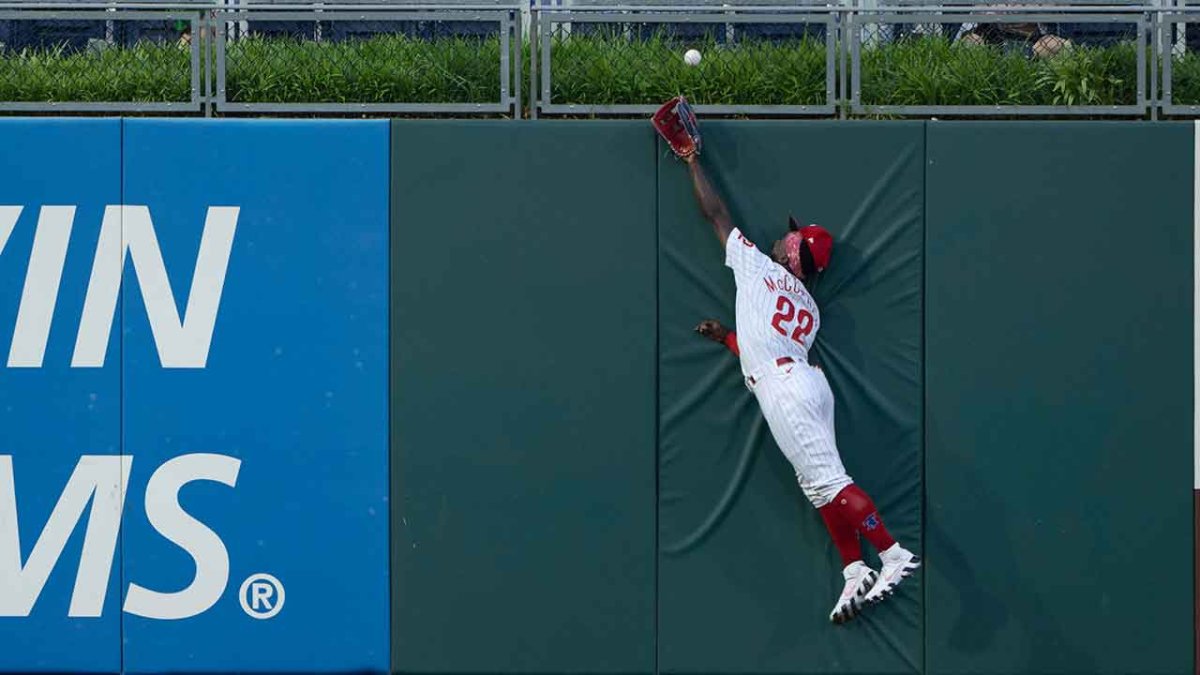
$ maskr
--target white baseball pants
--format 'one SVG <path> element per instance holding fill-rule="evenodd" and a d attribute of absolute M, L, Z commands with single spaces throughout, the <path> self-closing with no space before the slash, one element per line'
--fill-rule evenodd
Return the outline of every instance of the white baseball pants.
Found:
<path fill-rule="evenodd" d="M 834 398 L 826 377 L 820 369 L 798 362 L 779 366 L 770 363 L 759 376 L 748 378 L 747 384 L 755 395 L 770 429 L 780 449 L 795 469 L 798 481 L 805 495 L 816 508 L 824 507 L 844 488 L 853 482 L 846 472 L 836 446 L 834 420 Z"/>

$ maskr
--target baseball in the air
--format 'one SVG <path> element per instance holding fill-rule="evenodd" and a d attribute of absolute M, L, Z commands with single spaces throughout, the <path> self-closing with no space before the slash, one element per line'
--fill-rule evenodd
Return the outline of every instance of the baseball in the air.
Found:
<path fill-rule="evenodd" d="M 697 66 L 701 61 L 701 53 L 695 49 L 689 49 L 684 56 L 685 63 L 689 66 Z"/>

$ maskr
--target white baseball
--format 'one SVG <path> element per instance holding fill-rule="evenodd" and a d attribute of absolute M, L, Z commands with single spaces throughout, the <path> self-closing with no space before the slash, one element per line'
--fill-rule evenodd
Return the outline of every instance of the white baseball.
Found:
<path fill-rule="evenodd" d="M 701 61 L 702 57 L 700 52 L 695 49 L 689 49 L 684 56 L 685 63 L 689 66 L 697 66 Z"/>

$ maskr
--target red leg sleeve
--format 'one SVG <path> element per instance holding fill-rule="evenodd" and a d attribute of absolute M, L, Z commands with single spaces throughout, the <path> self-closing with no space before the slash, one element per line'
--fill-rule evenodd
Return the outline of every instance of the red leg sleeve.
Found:
<path fill-rule="evenodd" d="M 879 551 L 883 551 L 891 547 L 896 542 L 887 530 L 871 498 L 855 484 L 851 484 L 838 493 L 829 506 L 837 507 L 843 518 L 848 522 Z"/>
<path fill-rule="evenodd" d="M 862 558 L 861 547 L 858 534 L 852 522 L 845 519 L 836 503 L 831 503 L 818 510 L 842 559 L 843 567 Z"/>

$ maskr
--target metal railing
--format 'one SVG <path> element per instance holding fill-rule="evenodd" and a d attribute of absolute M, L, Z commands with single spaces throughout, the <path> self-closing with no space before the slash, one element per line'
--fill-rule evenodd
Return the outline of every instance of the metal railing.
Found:
<path fill-rule="evenodd" d="M 1120 116 L 1125 117 L 1200 116 L 1200 7 L 1125 0 L 1040 0 L 1035 4 L 955 0 L 936 5 L 924 0 L 686 0 L 687 6 L 663 0 L 536 0 L 441 0 L 436 4 L 390 0 L 359 0 L 353 3 L 276 0 L 75 1 L 0 0 L 0 112 L 144 112 L 166 114 L 437 114 L 523 117 L 646 114 L 671 95 L 687 93 L 702 114 L 776 116 Z M 682 52 L 695 46 L 704 56 L 698 67 L 684 66 Z"/>
<path fill-rule="evenodd" d="M 141 33 L 150 33 L 164 23 L 185 25 L 186 34 L 198 35 L 207 15 L 181 6 L 149 9 L 131 8 L 89 8 L 93 3 L 86 0 L 66 7 L 50 5 L 30 7 L 20 3 L 0 4 L 0 25 L 18 23 L 18 30 L 0 34 L 0 111 L 33 112 L 133 112 L 202 113 L 207 94 L 202 85 L 201 45 L 195 41 L 141 40 Z M 34 22 L 59 22 L 77 29 L 71 41 L 37 45 L 38 37 L 22 35 L 19 28 Z M 137 79 L 140 75 L 144 86 L 133 83 L 123 90 L 114 84 L 124 79 Z M 132 43 L 123 44 L 126 35 L 135 35 Z"/>
<path fill-rule="evenodd" d="M 1155 71 L 1161 75 L 1161 95 L 1155 103 L 1163 115 L 1190 116 L 1200 115 L 1200 7 L 1179 7 L 1174 10 L 1158 13 L 1154 38 L 1155 47 L 1154 52 L 1161 66 Z"/>
<path fill-rule="evenodd" d="M 850 54 L 849 112 L 860 115 L 1047 116 L 1141 116 L 1148 112 L 1147 74 L 1149 67 L 1148 40 L 1153 16 L 1136 8 L 1118 8 L 1097 14 L 1095 8 L 1049 7 L 993 7 L 982 12 L 972 7 L 945 7 L 935 12 L 927 8 L 908 11 L 855 12 L 847 14 L 848 47 Z M 899 28 L 918 29 L 923 40 L 939 40 L 962 46 L 966 35 L 979 36 L 966 49 L 988 48 L 985 43 L 994 43 L 988 58 L 971 60 L 973 80 L 953 91 L 925 95 L 935 100 L 919 103 L 886 103 L 887 98 L 904 98 L 904 93 L 889 92 L 889 76 L 896 77 L 888 60 L 889 50 L 878 45 L 882 33 L 890 43 L 902 39 Z M 1055 57 L 1072 48 L 1071 40 L 1050 27 L 1068 24 L 1114 35 L 1079 49 L 1108 50 L 1107 57 L 1126 57 L 1112 68 L 1100 70 L 1105 76 L 1087 86 L 1082 80 L 1072 83 L 1067 75 L 1054 80 Z M 1010 102 L 1019 87 L 1033 102 Z"/>
<path fill-rule="evenodd" d="M 761 115 L 836 115 L 838 15 L 816 7 L 731 8 L 695 8 L 681 11 L 659 8 L 583 7 L 540 9 L 536 12 L 536 75 L 540 72 L 540 98 L 530 101 L 530 108 L 548 114 L 599 115 L 648 113 L 682 89 L 692 98 L 699 113 Z M 614 68 L 614 77 L 641 78 L 646 86 L 626 86 L 638 100 L 612 101 L 615 88 L 569 86 L 561 74 L 591 67 L 588 49 L 574 49 L 581 42 L 604 49 Z M 722 83 L 753 77 L 786 77 L 774 61 L 788 65 L 787 56 L 807 57 L 810 68 L 792 70 L 806 76 L 791 89 L 740 87 L 736 91 L 721 87 Z M 705 42 L 717 48 L 704 50 L 703 70 L 692 69 L 679 59 L 687 46 Z M 601 84 L 594 78 L 576 77 L 592 85 Z M 785 57 L 777 60 L 772 51 Z"/>
<path fill-rule="evenodd" d="M 220 0 L 130 3 L 83 0 L 77 3 L 12 2 L 0 4 L 0 111 L 43 112 L 148 112 L 194 114 L 464 114 L 519 115 L 523 66 L 522 5 L 512 0 L 428 3 L 369 0 L 355 4 L 274 2 L 270 0 Z M 123 26 L 143 24 L 155 30 L 128 31 Z M 40 25 L 50 31 L 30 31 Z"/>
<path fill-rule="evenodd" d="M 518 6 L 433 6 L 412 4 L 371 11 L 326 10 L 299 12 L 248 8 L 215 12 L 216 110 L 233 113 L 473 113 L 514 114 L 521 99 L 521 18 Z M 270 80 L 285 68 L 299 78 L 324 77 L 324 92 L 317 86 L 301 92 L 289 91 L 285 82 L 273 88 L 270 82 L 258 87 L 246 86 L 248 80 Z M 465 56 L 469 62 L 458 67 L 440 61 L 428 38 L 437 32 L 454 39 L 458 57 Z M 339 28 L 351 25 L 364 33 L 338 37 Z M 418 83 L 441 79 L 443 85 L 430 92 Z M 277 36 L 273 39 L 258 39 L 250 26 Z M 297 100 L 295 95 L 306 93 L 312 98 Z"/>

